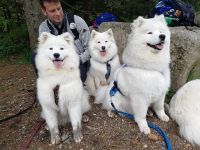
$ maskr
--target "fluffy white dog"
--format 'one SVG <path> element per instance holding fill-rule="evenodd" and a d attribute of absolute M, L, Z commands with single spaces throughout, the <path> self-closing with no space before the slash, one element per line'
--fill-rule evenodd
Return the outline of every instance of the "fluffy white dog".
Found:
<path fill-rule="evenodd" d="M 97 89 L 102 85 L 108 85 L 112 78 L 114 72 L 120 65 L 118 54 L 118 49 L 111 29 L 108 30 L 102 33 L 98 32 L 94 30 L 92 31 L 91 36 L 89 43 L 89 49 L 91 57 L 90 62 L 91 66 L 87 76 L 87 79 L 85 83 L 90 95 L 94 96 Z"/>
<path fill-rule="evenodd" d="M 146 19 L 139 17 L 131 24 L 132 31 L 129 37 L 128 42 L 123 54 L 123 61 L 126 66 L 121 68 L 117 69 L 114 75 L 114 81 L 107 87 L 102 88 L 98 90 L 97 96 L 97 100 L 103 103 L 104 108 L 108 109 L 112 109 L 110 103 L 111 99 L 117 109 L 122 111 L 126 111 L 135 115 L 135 120 L 137 123 L 141 132 L 148 134 L 150 133 L 150 129 L 147 124 L 146 117 L 147 111 L 149 106 L 152 106 L 155 112 L 160 119 L 164 121 L 168 121 L 169 117 L 165 114 L 164 109 L 164 102 L 166 93 L 170 85 L 170 71 L 169 67 L 170 59 L 170 32 L 167 26 L 165 21 L 164 16 L 156 16 L 152 19 Z M 109 93 L 114 84 L 117 89 L 118 86 L 118 92 L 112 97 L 110 97 Z M 104 96 L 104 91 L 106 94 L 106 99 Z"/>
<path fill-rule="evenodd" d="M 169 108 L 170 115 L 172 118 L 172 119 L 176 121 L 180 128 L 180 135 L 182 136 L 189 141 L 194 144 L 194 143 L 200 145 L 200 91 L 199 93 L 200 87 L 200 80 L 198 79 L 199 80 L 194 80 L 187 83 L 182 87 L 178 90 L 178 91 L 173 97 L 170 102 L 170 110 Z"/>
<path fill-rule="evenodd" d="M 56 144 L 60 142 L 60 137 L 59 133 L 58 124 L 63 124 L 70 120 L 73 130 L 73 137 L 76 142 L 80 142 L 82 138 L 81 128 L 81 124 L 82 114 L 90 109 L 87 92 L 83 88 L 82 83 L 80 78 L 79 65 L 79 56 L 77 55 L 72 36 L 68 32 L 58 36 L 51 35 L 50 33 L 43 32 L 38 40 L 39 41 L 36 58 L 36 65 L 38 70 L 37 89 L 37 93 L 38 99 L 42 107 L 42 117 L 45 119 L 50 131 L 51 135 L 51 143 Z M 54 97 L 54 87 L 59 86 L 58 96 L 59 98 L 57 106 Z"/>

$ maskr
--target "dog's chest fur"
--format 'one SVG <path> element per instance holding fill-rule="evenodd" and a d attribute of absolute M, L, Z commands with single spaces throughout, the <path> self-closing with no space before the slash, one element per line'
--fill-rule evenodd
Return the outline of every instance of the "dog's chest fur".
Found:
<path fill-rule="evenodd" d="M 93 59 L 90 60 L 91 65 L 90 72 L 94 77 L 98 78 L 102 81 L 106 81 L 106 76 L 105 78 L 106 72 L 107 74 L 110 70 L 110 73 L 108 80 L 110 80 L 112 77 L 114 72 L 120 65 L 118 61 L 117 62 L 117 58 L 115 58 L 110 61 L 102 63 L 104 62 L 100 62 L 96 61 Z M 109 64 L 110 65 L 110 69 L 109 71 L 107 65 Z"/>

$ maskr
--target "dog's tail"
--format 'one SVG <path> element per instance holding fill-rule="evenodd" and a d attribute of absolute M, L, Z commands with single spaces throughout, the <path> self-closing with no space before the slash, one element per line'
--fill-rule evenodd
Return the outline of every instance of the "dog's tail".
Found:
<path fill-rule="evenodd" d="M 181 124 L 179 124 L 180 126 L 180 135 L 184 137 L 186 139 L 193 144 L 197 144 L 200 145 L 200 117 L 198 115 L 188 116 L 187 117 L 187 113 L 185 117 L 186 120 Z"/>
<path fill-rule="evenodd" d="M 91 107 L 89 101 L 89 96 L 88 92 L 84 89 L 83 90 L 82 98 L 81 105 L 82 109 L 82 113 L 84 113 L 90 110 Z"/>

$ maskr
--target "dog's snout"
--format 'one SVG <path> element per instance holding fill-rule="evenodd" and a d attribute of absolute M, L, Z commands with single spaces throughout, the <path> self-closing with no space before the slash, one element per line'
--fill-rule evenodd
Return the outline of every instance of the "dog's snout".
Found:
<path fill-rule="evenodd" d="M 60 54 L 58 53 L 54 53 L 54 57 L 57 58 L 61 57 L 60 56 Z"/>
<path fill-rule="evenodd" d="M 159 37 L 163 42 L 165 39 L 165 35 L 164 34 L 160 34 Z"/>
<path fill-rule="evenodd" d="M 105 50 L 105 46 L 102 46 L 102 50 Z"/>

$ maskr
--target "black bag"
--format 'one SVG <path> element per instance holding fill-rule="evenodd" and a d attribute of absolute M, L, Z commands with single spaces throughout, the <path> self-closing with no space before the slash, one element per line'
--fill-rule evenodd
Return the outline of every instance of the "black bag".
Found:
<path fill-rule="evenodd" d="M 194 22 L 195 16 L 195 10 L 193 6 L 191 4 L 183 2 L 184 1 L 178 0 L 160 0 L 156 5 L 153 11 L 148 14 L 148 17 L 152 17 L 156 14 L 158 15 L 163 14 L 165 17 L 169 26 L 199 26 Z"/>
<path fill-rule="evenodd" d="M 194 20 L 195 18 L 195 10 L 193 6 L 191 4 L 183 2 L 184 1 L 178 0 L 174 0 L 175 3 L 178 8 L 178 11 L 179 9 L 181 11 L 181 15 L 178 17 L 179 21 L 178 19 L 178 24 L 186 26 L 194 26 L 195 24 Z"/>

